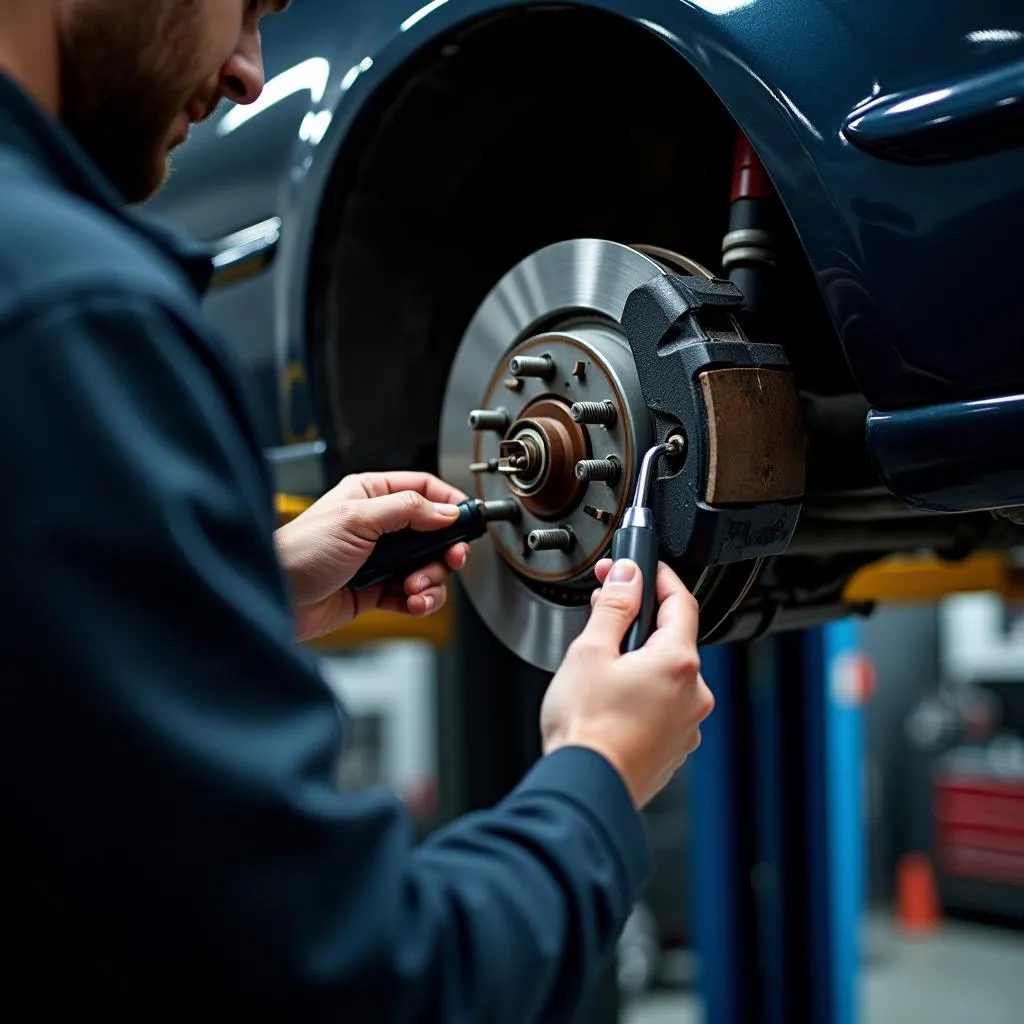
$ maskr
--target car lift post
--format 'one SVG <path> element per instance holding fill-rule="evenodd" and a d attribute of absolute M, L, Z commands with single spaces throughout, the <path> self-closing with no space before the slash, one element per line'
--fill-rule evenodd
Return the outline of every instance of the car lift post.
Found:
<path fill-rule="evenodd" d="M 868 667 L 860 655 L 858 626 L 843 622 L 818 629 L 772 637 L 744 648 L 711 648 L 702 652 L 705 676 L 716 695 L 716 710 L 704 727 L 704 742 L 692 761 L 692 888 L 694 895 L 694 941 L 706 1020 L 721 1024 L 782 1024 L 797 1020 L 811 1024 L 853 1024 L 858 1018 L 859 935 L 863 905 L 863 846 L 861 800 L 862 729 L 860 705 Z"/>

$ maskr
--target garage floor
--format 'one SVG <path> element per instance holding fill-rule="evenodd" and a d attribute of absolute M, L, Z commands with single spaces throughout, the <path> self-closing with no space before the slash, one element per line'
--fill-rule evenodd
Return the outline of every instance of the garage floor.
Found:
<path fill-rule="evenodd" d="M 940 932 L 928 938 L 910 939 L 896 932 L 887 918 L 879 917 L 871 919 L 866 932 L 862 1024 L 905 1024 L 920 1021 L 930 1024 L 1020 1024 L 1024 1019 L 1024 932 L 958 922 L 946 922 Z M 704 1024 L 698 999 L 684 990 L 649 995 L 624 1010 L 622 1024 Z"/>

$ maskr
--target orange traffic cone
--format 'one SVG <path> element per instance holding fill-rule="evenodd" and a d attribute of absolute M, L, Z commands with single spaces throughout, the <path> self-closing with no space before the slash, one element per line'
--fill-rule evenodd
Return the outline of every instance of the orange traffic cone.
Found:
<path fill-rule="evenodd" d="M 896 889 L 897 918 L 899 926 L 905 931 L 918 934 L 926 934 L 934 932 L 942 921 L 935 877 L 930 859 L 922 853 L 909 853 L 902 857 L 897 866 Z"/>

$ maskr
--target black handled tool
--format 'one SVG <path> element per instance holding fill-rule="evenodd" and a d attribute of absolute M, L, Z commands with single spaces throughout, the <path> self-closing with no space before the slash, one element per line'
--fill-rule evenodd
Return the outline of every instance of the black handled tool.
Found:
<path fill-rule="evenodd" d="M 681 437 L 672 437 L 665 443 L 654 446 L 646 454 L 642 462 L 633 503 L 625 512 L 622 524 L 612 539 L 612 560 L 629 559 L 636 563 L 642 572 L 643 586 L 641 609 L 624 640 L 621 649 L 624 654 L 642 647 L 652 632 L 656 601 L 656 578 L 660 549 L 659 537 L 655 527 L 653 514 L 647 503 L 657 460 L 664 454 L 681 454 L 685 444 Z"/>
<path fill-rule="evenodd" d="M 436 531 L 417 531 L 407 529 L 381 537 L 369 559 L 348 585 L 352 591 L 361 591 L 385 582 L 405 579 L 417 570 L 443 558 L 445 552 L 455 544 L 476 540 L 483 536 L 489 522 L 516 521 L 521 517 L 521 509 L 517 501 L 510 499 L 486 502 L 471 498 L 459 505 L 460 516 L 449 526 Z"/>

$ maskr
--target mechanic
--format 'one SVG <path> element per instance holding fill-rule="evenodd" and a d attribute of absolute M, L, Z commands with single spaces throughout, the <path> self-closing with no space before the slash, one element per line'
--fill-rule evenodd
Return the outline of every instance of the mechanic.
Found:
<path fill-rule="evenodd" d="M 230 1013 L 233 1019 L 400 1021 L 566 1021 L 589 996 L 651 867 L 639 812 L 695 746 L 713 700 L 698 672 L 695 602 L 669 568 L 659 568 L 659 626 L 645 648 L 621 657 L 618 646 L 641 601 L 636 565 L 602 563 L 592 617 L 550 686 L 542 712 L 543 758 L 500 806 L 456 822 L 417 847 L 401 803 L 377 792 L 339 793 L 330 780 L 343 729 L 335 701 L 300 640 L 330 631 L 375 606 L 423 615 L 442 606 L 447 574 L 466 562 L 464 546 L 403 584 L 354 596 L 344 587 L 385 531 L 445 526 L 462 495 L 431 476 L 409 473 L 350 477 L 276 535 L 272 495 L 239 370 L 200 310 L 209 258 L 129 209 L 162 185 L 170 152 L 223 98 L 251 104 L 263 89 L 260 20 L 287 7 L 286 0 L 6 0 L 0 8 L 0 425 L 6 438 L 0 575 L 8 600 L 0 631 L 3 852 L 7 1000 L 40 1018 L 68 1001 L 112 1019 L 159 1020 Z"/>

